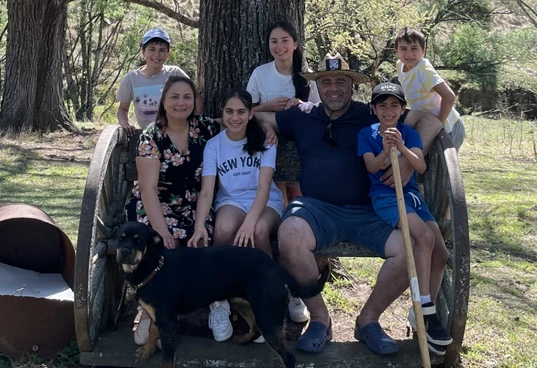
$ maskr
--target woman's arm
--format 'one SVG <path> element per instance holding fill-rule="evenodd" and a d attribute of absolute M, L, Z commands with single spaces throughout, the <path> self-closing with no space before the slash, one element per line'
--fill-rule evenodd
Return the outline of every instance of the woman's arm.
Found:
<path fill-rule="evenodd" d="M 151 159 L 144 157 L 136 157 L 136 166 L 138 174 L 138 185 L 140 192 L 143 205 L 152 228 L 159 233 L 163 239 L 165 248 L 172 249 L 176 246 L 173 236 L 169 231 L 163 214 L 160 201 L 158 197 L 158 193 L 157 189 L 160 171 L 160 161 L 155 159 Z"/>
<path fill-rule="evenodd" d="M 243 246 L 247 246 L 250 241 L 253 247 L 255 247 L 254 238 L 255 226 L 267 204 L 269 197 L 274 170 L 272 167 L 266 166 L 262 166 L 260 169 L 257 192 L 252 206 L 239 230 L 238 230 L 234 240 L 234 245 Z"/>
<path fill-rule="evenodd" d="M 203 239 L 203 245 L 208 247 L 208 234 L 205 228 L 205 223 L 210 211 L 212 205 L 214 194 L 214 190 L 216 183 L 216 176 L 210 175 L 202 176 L 202 181 L 201 190 L 197 200 L 196 213 L 196 219 L 194 227 L 194 232 L 191 238 L 187 243 L 187 246 L 192 247 L 196 247 L 201 239 Z"/>

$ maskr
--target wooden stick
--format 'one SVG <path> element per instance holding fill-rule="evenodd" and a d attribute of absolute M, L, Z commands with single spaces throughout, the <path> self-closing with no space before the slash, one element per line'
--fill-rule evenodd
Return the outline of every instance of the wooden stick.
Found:
<path fill-rule="evenodd" d="M 401 175 L 399 167 L 397 150 L 396 147 L 390 147 L 390 157 L 392 166 L 398 206 L 400 221 L 400 225 L 403 236 L 403 240 L 407 264 L 407 268 L 410 284 L 413 307 L 415 314 L 420 352 L 423 365 L 424 368 L 430 368 L 431 366 L 424 322 L 421 305 L 419 287 L 413 252 L 409 230 L 408 221 L 405 204 Z"/>

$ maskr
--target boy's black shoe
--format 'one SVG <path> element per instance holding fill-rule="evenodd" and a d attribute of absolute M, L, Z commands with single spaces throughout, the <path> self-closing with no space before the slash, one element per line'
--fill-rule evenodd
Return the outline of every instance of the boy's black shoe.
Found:
<path fill-rule="evenodd" d="M 427 343 L 428 345 L 428 350 L 433 353 L 440 356 L 444 356 L 446 353 L 446 346 L 438 345 L 428 341 Z"/>
<path fill-rule="evenodd" d="M 434 303 L 430 302 L 422 305 L 422 310 L 427 338 L 428 343 L 429 341 L 429 350 L 440 355 L 445 355 L 445 348 L 443 354 L 439 353 L 435 347 L 431 347 L 431 343 L 435 345 L 444 346 L 450 345 L 453 340 L 441 323 L 436 313 L 436 309 Z M 417 330 L 415 315 L 413 309 L 411 307 L 408 318 L 409 322 L 414 329 Z"/>

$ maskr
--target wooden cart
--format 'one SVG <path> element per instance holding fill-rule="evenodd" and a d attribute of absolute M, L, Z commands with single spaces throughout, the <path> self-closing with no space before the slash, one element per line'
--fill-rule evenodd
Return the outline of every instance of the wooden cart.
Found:
<path fill-rule="evenodd" d="M 76 257 L 75 284 L 75 323 L 81 363 L 86 365 L 109 366 L 160 366 L 160 353 L 156 354 L 146 362 L 135 359 L 135 347 L 130 329 L 118 328 L 122 307 L 125 303 L 125 287 L 120 270 L 115 261 L 115 237 L 118 227 L 124 221 L 123 206 L 137 176 L 134 160 L 136 145 L 135 139 L 128 140 L 126 135 L 119 126 L 107 126 L 100 135 L 90 164 L 81 211 Z M 442 131 L 435 141 L 432 149 L 427 156 L 428 169 L 422 178 L 425 199 L 440 226 L 450 253 L 437 306 L 442 319 L 446 322 L 454 341 L 448 348 L 444 361 L 445 365 L 450 366 L 457 360 L 462 345 L 467 317 L 470 263 L 467 211 L 461 172 L 456 151 L 446 133 Z M 179 340 L 176 357 L 179 367 L 279 367 L 278 363 L 266 344 L 251 344 L 247 346 L 234 346 L 231 342 L 217 343 L 207 338 L 181 336 Z M 354 367 L 363 366 L 420 367 L 421 363 L 416 340 L 400 341 L 400 352 L 392 357 L 378 356 L 356 341 L 328 344 L 324 352 L 317 355 L 297 353 L 297 364 L 309 367 Z M 366 257 L 374 256 L 358 244 L 340 243 L 322 253 L 331 257 Z M 292 341 L 289 346 L 294 351 Z"/>

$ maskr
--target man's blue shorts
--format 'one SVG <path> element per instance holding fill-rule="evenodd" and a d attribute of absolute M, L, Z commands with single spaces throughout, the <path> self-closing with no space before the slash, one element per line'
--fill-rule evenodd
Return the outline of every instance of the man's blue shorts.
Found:
<path fill-rule="evenodd" d="M 392 194 L 388 194 L 375 196 L 372 199 L 374 210 L 382 219 L 386 221 L 395 229 L 399 220 L 399 216 L 396 193 Z M 412 193 L 405 193 L 404 197 L 406 210 L 407 214 L 414 213 L 418 215 L 424 222 L 429 221 L 436 221 L 425 202 L 419 193 L 418 194 Z"/>
<path fill-rule="evenodd" d="M 371 205 L 350 205 L 338 206 L 308 197 L 304 196 L 295 198 L 287 207 L 282 217 L 282 222 L 289 217 L 296 216 L 302 218 L 310 225 L 316 240 L 316 252 L 342 241 L 346 241 L 364 246 L 382 258 L 386 258 L 384 250 L 388 238 L 394 230 L 388 223 L 376 215 Z"/>

